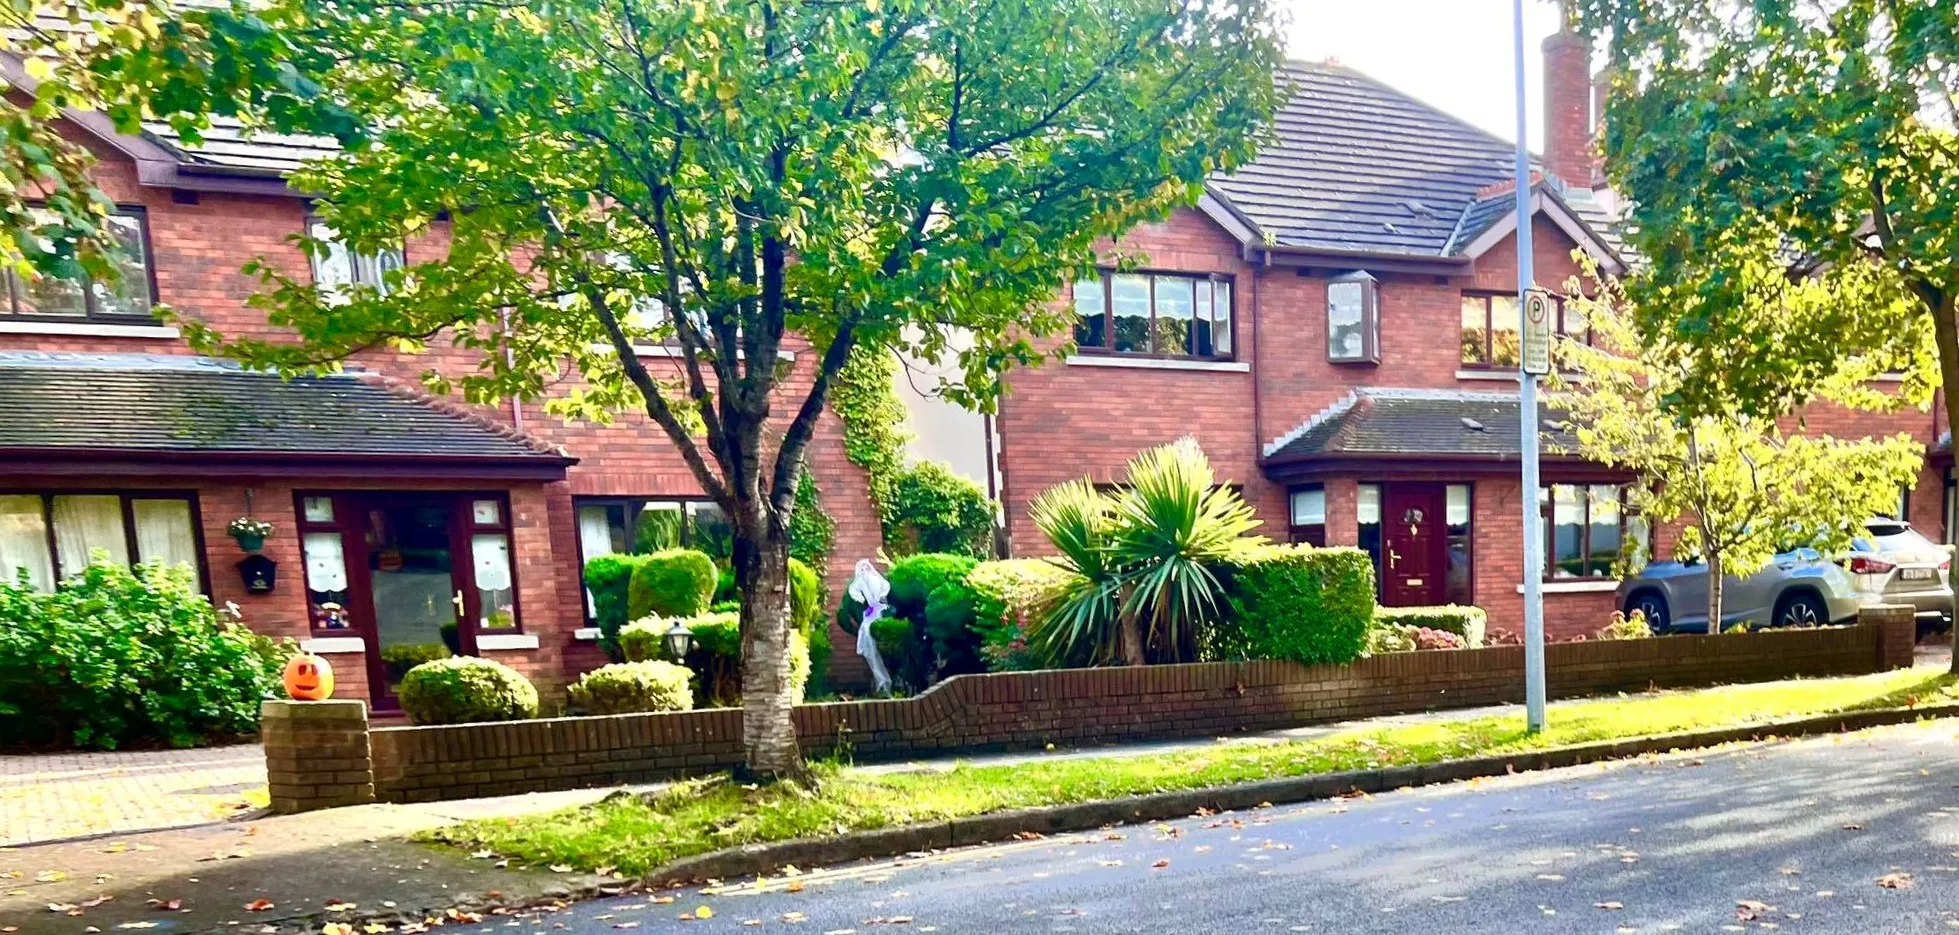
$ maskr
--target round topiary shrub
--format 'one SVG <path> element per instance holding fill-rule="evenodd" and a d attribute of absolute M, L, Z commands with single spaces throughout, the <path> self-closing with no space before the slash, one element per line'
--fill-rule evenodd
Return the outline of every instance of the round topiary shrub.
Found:
<path fill-rule="evenodd" d="M 644 661 L 608 665 L 584 674 L 569 690 L 572 702 L 587 713 L 597 715 L 690 710 L 693 706 L 693 694 L 690 685 L 692 674 L 686 667 L 663 661 Z"/>
<path fill-rule="evenodd" d="M 628 582 L 628 620 L 636 620 L 649 616 L 687 617 L 702 613 L 712 603 L 720 573 L 710 556 L 703 552 L 691 549 L 668 549 L 641 557 Z"/>
<path fill-rule="evenodd" d="M 415 724 L 429 725 L 529 719 L 537 716 L 539 705 L 538 693 L 530 681 L 520 673 L 500 663 L 476 657 L 456 656 L 421 664 L 408 671 L 397 688 L 397 697 L 404 711 Z"/>

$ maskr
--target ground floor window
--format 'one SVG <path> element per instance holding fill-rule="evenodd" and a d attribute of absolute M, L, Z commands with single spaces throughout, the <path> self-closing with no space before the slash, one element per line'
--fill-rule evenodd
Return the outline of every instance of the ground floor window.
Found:
<path fill-rule="evenodd" d="M 1443 603 L 1469 605 L 1473 603 L 1473 580 L 1472 489 L 1469 483 L 1445 485 L 1445 566 Z"/>
<path fill-rule="evenodd" d="M 1293 490 L 1290 495 L 1290 505 L 1289 540 L 1294 543 L 1302 543 L 1322 547 L 1326 546 L 1326 499 L 1323 485 L 1315 484 Z"/>
<path fill-rule="evenodd" d="M 51 592 L 56 581 L 82 573 L 97 552 L 116 563 L 153 562 L 191 567 L 204 582 L 196 499 L 190 494 L 139 492 L 0 492 L 0 573 L 15 581 L 23 572 L 32 587 Z"/>
<path fill-rule="evenodd" d="M 732 527 L 717 504 L 703 500 L 649 498 L 581 497 L 574 499 L 579 535 L 581 567 L 595 557 L 617 554 L 645 554 L 669 548 L 690 548 L 700 550 L 720 562 L 732 558 Z M 589 620 L 595 611 L 589 590 L 586 594 L 586 615 Z"/>
<path fill-rule="evenodd" d="M 1555 483 L 1539 489 L 1539 505 L 1545 520 L 1547 543 L 1546 577 L 1552 579 L 1609 579 L 1630 532 L 1638 532 L 1638 523 L 1629 523 L 1625 500 L 1625 484 L 1573 484 Z"/>

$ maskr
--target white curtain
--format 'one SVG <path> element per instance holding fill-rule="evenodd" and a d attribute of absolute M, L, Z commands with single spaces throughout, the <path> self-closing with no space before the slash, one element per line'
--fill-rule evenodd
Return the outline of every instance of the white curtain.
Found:
<path fill-rule="evenodd" d="M 63 577 L 78 575 L 87 568 L 96 549 L 105 552 L 110 562 L 127 565 L 129 561 L 127 537 L 124 527 L 120 497 L 113 495 L 64 495 L 54 497 L 53 508 L 58 566 Z"/>
<path fill-rule="evenodd" d="M 476 586 L 484 591 L 502 591 L 511 589 L 512 579 L 508 540 L 504 534 L 473 534 L 471 542 Z"/>
<path fill-rule="evenodd" d="M 139 561 L 188 566 L 194 570 L 199 565 L 190 501 L 179 499 L 133 499 L 132 504 L 136 533 L 137 556 Z"/>
<path fill-rule="evenodd" d="M 347 573 L 341 534 L 337 532 L 310 532 L 301 537 L 307 587 L 309 591 L 327 593 L 342 592 L 347 589 Z"/>
<path fill-rule="evenodd" d="M 582 506 L 577 512 L 582 554 L 586 562 L 596 557 L 613 554 L 614 548 L 607 508 L 603 506 Z"/>
<path fill-rule="evenodd" d="M 48 550 L 42 500 L 38 495 L 0 496 L 0 574 L 10 583 L 16 580 L 20 569 L 24 568 L 33 587 L 43 591 L 52 591 L 55 578 Z"/>

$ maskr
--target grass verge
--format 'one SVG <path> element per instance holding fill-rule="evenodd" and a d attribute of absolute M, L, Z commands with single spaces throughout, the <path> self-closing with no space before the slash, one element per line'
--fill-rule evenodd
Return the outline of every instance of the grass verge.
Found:
<path fill-rule="evenodd" d="M 421 834 L 419 840 L 500 855 L 531 866 L 568 865 L 583 870 L 611 868 L 628 875 L 640 875 L 676 859 L 732 846 L 835 834 L 982 814 L 1005 809 L 1065 804 L 1282 777 L 1417 764 L 1661 734 L 1736 727 L 1780 719 L 1910 705 L 1957 693 L 1952 676 L 1918 669 L 1867 676 L 1789 681 L 1552 704 L 1545 732 L 1527 735 L 1521 715 L 1376 728 L 1362 728 L 1310 740 L 1278 743 L 1229 743 L 1166 754 L 983 766 L 961 764 L 947 771 L 870 775 L 835 764 L 819 764 L 812 784 L 784 783 L 757 789 L 714 778 L 678 783 L 654 795 L 613 798 L 587 806 L 533 816 L 472 821 Z"/>

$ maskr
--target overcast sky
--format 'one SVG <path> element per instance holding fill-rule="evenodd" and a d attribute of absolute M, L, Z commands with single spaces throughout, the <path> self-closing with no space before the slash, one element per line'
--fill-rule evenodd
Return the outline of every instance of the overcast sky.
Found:
<path fill-rule="evenodd" d="M 1514 140 L 1512 0 L 1278 0 L 1291 19 L 1287 29 L 1287 51 L 1293 58 L 1314 61 L 1332 58 L 1508 140 Z M 1525 12 L 1529 139 L 1533 150 L 1541 150 L 1541 41 L 1557 30 L 1557 5 L 1549 0 L 1524 0 Z"/>

